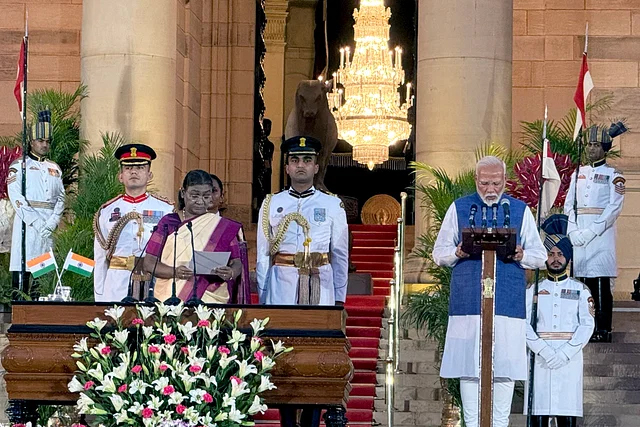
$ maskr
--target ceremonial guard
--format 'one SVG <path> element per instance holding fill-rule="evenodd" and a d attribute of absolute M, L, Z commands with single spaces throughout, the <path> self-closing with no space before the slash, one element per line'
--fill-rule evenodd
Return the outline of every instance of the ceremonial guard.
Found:
<path fill-rule="evenodd" d="M 446 213 L 432 253 L 434 262 L 441 266 L 452 267 L 449 317 L 440 374 L 444 378 L 460 378 L 460 388 L 466 427 L 478 427 L 480 360 L 480 326 L 482 258 L 465 253 L 462 249 L 462 229 L 468 227 L 471 220 L 486 227 L 487 217 L 495 216 L 497 224 L 504 224 L 506 215 L 500 205 L 506 203 L 510 205 L 510 227 L 516 230 L 516 252 L 510 259 L 497 259 L 495 270 L 494 365 L 493 380 L 493 427 L 507 427 L 508 423 L 515 381 L 527 379 L 526 342 L 526 287 L 525 270 L 544 266 L 546 252 L 539 236 L 533 215 L 525 203 L 503 194 L 506 178 L 506 167 L 503 161 L 493 156 L 486 156 L 477 163 L 475 177 L 477 193 L 455 200 Z"/>
<path fill-rule="evenodd" d="M 568 235 L 574 247 L 573 275 L 588 286 L 595 301 L 596 313 L 596 321 L 592 342 L 611 342 L 613 298 L 611 287 L 611 278 L 617 277 L 616 248 L 616 232 L 615 223 L 622 210 L 625 192 L 625 179 L 620 171 L 606 163 L 606 153 L 611 149 L 613 137 L 620 135 L 627 130 L 622 123 L 618 122 L 609 128 L 596 126 L 589 127 L 587 152 L 591 165 L 580 166 L 577 179 L 574 172 L 564 206 L 564 212 L 568 217 Z"/>
<path fill-rule="evenodd" d="M 147 185 L 152 177 L 151 162 L 157 156 L 152 148 L 142 144 L 128 144 L 119 148 L 114 154 L 120 163 L 119 181 L 124 185 L 125 193 L 105 203 L 94 217 L 94 257 L 95 261 L 94 278 L 94 293 L 95 301 L 106 302 L 118 302 L 127 297 L 130 282 L 145 282 L 152 278 L 142 271 L 143 262 L 141 260 L 145 246 L 154 228 L 164 215 L 173 211 L 173 206 L 169 201 L 147 192 Z"/>
<path fill-rule="evenodd" d="M 588 343 L 594 328 L 594 301 L 588 288 L 581 282 L 569 277 L 568 265 L 572 257 L 572 246 L 565 234 L 567 229 L 567 217 L 563 215 L 553 215 L 541 226 L 546 234 L 544 244 L 548 251 L 547 270 L 547 278 L 539 283 L 537 295 L 535 295 L 535 286 L 530 285 L 527 291 L 527 346 L 536 354 L 535 358 L 533 378 L 533 403 L 532 407 L 533 427 L 549 427 L 549 418 L 555 416 L 557 427 L 577 427 L 577 417 L 583 417 L 583 358 L 582 349 Z M 533 300 L 537 298 L 536 321 L 536 331 L 531 325 Z"/>
<path fill-rule="evenodd" d="M 22 159 L 17 160 L 10 165 L 7 181 L 8 195 L 17 214 L 14 219 L 10 263 L 10 269 L 13 273 L 13 281 L 14 287 L 18 287 L 20 272 L 22 268 L 22 223 L 26 223 L 26 261 L 41 255 L 50 250 L 53 245 L 51 234 L 57 228 L 64 209 L 65 192 L 62 179 L 62 172 L 59 166 L 46 158 L 50 150 L 52 135 L 51 116 L 49 111 L 40 111 L 36 122 L 31 127 L 29 149 L 26 160 L 26 197 L 22 193 Z M 23 282 L 23 291 L 29 295 L 29 282 L 27 273 Z"/>
<path fill-rule="evenodd" d="M 260 210 L 257 237 L 257 277 L 260 303 L 269 304 L 342 305 L 346 299 L 348 272 L 348 229 L 345 212 L 340 198 L 315 189 L 313 185 L 314 176 L 318 171 L 317 156 L 321 148 L 321 143 L 312 137 L 293 137 L 283 143 L 282 150 L 286 155 L 286 171 L 291 179 L 291 188 L 266 197 Z M 320 418 L 320 410 L 303 411 L 301 426 L 318 426 Z M 280 410 L 283 426 L 294 426 L 296 421 L 294 408 Z"/>

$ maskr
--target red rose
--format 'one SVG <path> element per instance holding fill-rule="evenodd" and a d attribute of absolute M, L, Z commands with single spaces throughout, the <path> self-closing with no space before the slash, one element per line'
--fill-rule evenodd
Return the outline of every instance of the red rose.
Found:
<path fill-rule="evenodd" d="M 142 410 L 142 417 L 145 418 L 151 418 L 153 415 L 153 411 L 152 409 L 147 407 Z"/>
<path fill-rule="evenodd" d="M 186 408 L 187 407 L 179 403 L 176 408 L 176 412 L 179 414 L 183 414 L 185 412 Z"/>

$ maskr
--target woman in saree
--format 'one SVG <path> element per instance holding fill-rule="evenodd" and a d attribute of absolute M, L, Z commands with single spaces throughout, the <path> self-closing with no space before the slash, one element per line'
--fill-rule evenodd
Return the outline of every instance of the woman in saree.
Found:
<path fill-rule="evenodd" d="M 178 193 L 178 210 L 163 217 L 158 224 L 158 228 L 152 235 L 148 244 L 144 261 L 144 268 L 156 278 L 155 297 L 162 301 L 171 297 L 174 272 L 174 244 L 175 246 L 175 267 L 176 295 L 183 301 L 190 299 L 195 285 L 196 296 L 206 303 L 214 303 L 225 304 L 229 303 L 246 304 L 250 303 L 249 279 L 247 249 L 241 223 L 221 217 L 218 210 L 223 200 L 223 185 L 219 178 L 202 170 L 193 170 L 188 172 Z M 230 252 L 230 258 L 227 265 L 218 267 L 204 274 L 198 270 L 196 277 L 189 266 L 194 251 L 219 252 Z M 192 228 L 194 242 L 192 247 L 192 234 L 188 227 Z"/>

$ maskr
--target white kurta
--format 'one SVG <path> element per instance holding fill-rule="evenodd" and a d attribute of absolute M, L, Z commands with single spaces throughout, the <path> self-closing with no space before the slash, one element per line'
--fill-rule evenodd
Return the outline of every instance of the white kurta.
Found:
<path fill-rule="evenodd" d="M 273 236 L 278 225 L 288 213 L 298 212 L 307 219 L 310 225 L 310 252 L 330 253 L 330 264 L 319 267 L 321 287 L 320 305 L 334 305 L 336 301 L 345 301 L 347 291 L 348 269 L 348 228 L 344 209 L 338 197 L 314 190 L 312 196 L 299 198 L 290 195 L 286 190 L 272 196 L 268 213 L 264 212 L 264 203 L 260 210 L 257 235 L 257 264 L 256 268 L 260 301 L 264 304 L 297 304 L 298 270 L 295 266 L 271 266 L 270 247 L 265 232 Z M 303 229 L 296 223 L 292 221 L 279 248 L 279 253 L 292 254 L 305 251 L 303 245 L 305 239 Z M 263 215 L 268 215 L 269 231 L 263 228 Z"/>
<path fill-rule="evenodd" d="M 570 187 L 564 205 L 564 212 L 568 217 L 568 228 L 567 233 L 574 244 L 573 251 L 573 260 L 574 276 L 579 277 L 617 277 L 616 250 L 616 232 L 615 223 L 622 210 L 624 198 L 625 182 L 621 172 L 606 164 L 597 167 L 587 166 L 581 166 L 577 185 L 578 217 L 576 222 L 574 211 L 575 177 L 575 171 L 572 175 Z M 591 230 L 596 236 L 585 245 L 580 245 L 576 242 L 574 234 L 575 230 Z"/>
<path fill-rule="evenodd" d="M 11 163 L 7 180 L 9 197 L 16 212 L 14 219 L 10 263 L 10 271 L 21 271 L 22 222 L 26 222 L 26 261 L 41 255 L 51 249 L 53 244 L 51 234 L 57 227 L 64 209 L 65 192 L 62 179 L 62 171 L 56 163 L 48 160 L 39 161 L 27 156 L 26 167 L 26 200 L 22 193 L 22 159 Z"/>
<path fill-rule="evenodd" d="M 548 346 L 557 351 L 563 352 L 569 359 L 568 364 L 555 370 L 549 369 L 542 356 L 536 355 L 535 360 L 533 408 L 532 415 L 583 416 L 583 358 L 582 349 L 588 343 L 594 328 L 594 318 L 589 306 L 593 303 L 589 289 L 576 279 L 568 278 L 557 282 L 548 279 L 539 283 L 537 314 L 537 332 L 530 325 L 534 292 L 534 286 L 530 286 L 527 292 L 527 345 L 537 355 Z M 572 333 L 572 339 L 541 339 L 537 333 Z M 527 383 L 524 390 L 528 390 Z"/>
<path fill-rule="evenodd" d="M 447 331 L 440 375 L 445 378 L 479 378 L 480 315 L 468 315 L 466 316 L 450 316 Z M 525 333 L 526 329 L 525 320 L 503 316 L 496 316 L 494 322 L 495 340 L 494 377 L 508 378 L 514 380 L 523 380 L 527 378 Z M 433 249 L 432 257 L 435 263 L 441 266 L 454 267 L 459 259 L 455 254 L 459 239 L 458 219 L 456 205 L 452 204 L 446 214 Z M 524 212 L 522 225 L 520 229 L 520 243 L 523 248 L 523 258 L 519 263 L 524 269 L 531 269 L 544 267 L 547 257 L 547 252 L 538 234 L 536 224 L 530 209 L 526 207 Z"/>
<path fill-rule="evenodd" d="M 120 234 L 113 256 L 127 257 L 132 255 L 139 257 L 143 255 L 142 251 L 151 235 L 152 230 L 163 216 L 173 211 L 173 205 L 148 193 L 147 199 L 137 203 L 130 202 L 122 195 L 102 206 L 99 212 L 98 222 L 102 235 L 106 238 L 118 219 L 130 212 L 138 212 L 143 215 L 144 232 L 142 238 L 138 237 L 139 225 L 135 220 L 129 221 Z M 127 296 L 129 280 L 132 271 L 109 268 L 109 261 L 106 257 L 107 253 L 101 246 L 96 238 L 94 241 L 94 259 L 96 263 L 94 271 L 94 299 L 98 302 L 109 302 L 120 301 Z"/>

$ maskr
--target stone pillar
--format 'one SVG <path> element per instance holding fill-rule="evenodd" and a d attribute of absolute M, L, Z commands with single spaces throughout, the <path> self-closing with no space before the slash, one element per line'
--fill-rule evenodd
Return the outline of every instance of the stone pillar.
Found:
<path fill-rule="evenodd" d="M 420 162 L 443 168 L 452 175 L 463 169 L 474 167 L 474 151 L 484 143 L 495 142 L 509 147 L 511 142 L 512 44 L 513 0 L 419 0 L 417 87 L 416 159 Z M 416 237 L 426 229 L 423 218 L 425 212 L 416 205 Z"/>
<path fill-rule="evenodd" d="M 81 81 L 88 86 L 89 97 L 82 101 L 82 137 L 90 141 L 90 151 L 97 151 L 102 145 L 100 134 L 106 132 L 119 132 L 126 138 L 148 144 L 159 154 L 152 167 L 154 187 L 164 196 L 174 198 L 174 175 L 176 80 L 176 2 L 151 0 L 95 0 L 83 3 L 81 54 Z"/>
<path fill-rule="evenodd" d="M 271 188 L 273 192 L 279 191 L 281 170 L 280 157 L 280 139 L 284 132 L 285 121 L 287 117 L 284 110 L 285 47 L 286 43 L 285 35 L 287 16 L 288 0 L 265 0 L 265 10 L 267 21 L 265 32 L 266 55 L 264 61 L 266 80 L 264 91 L 264 95 L 266 107 L 265 117 L 272 120 L 272 130 L 270 139 L 275 145 L 272 164 Z"/>

